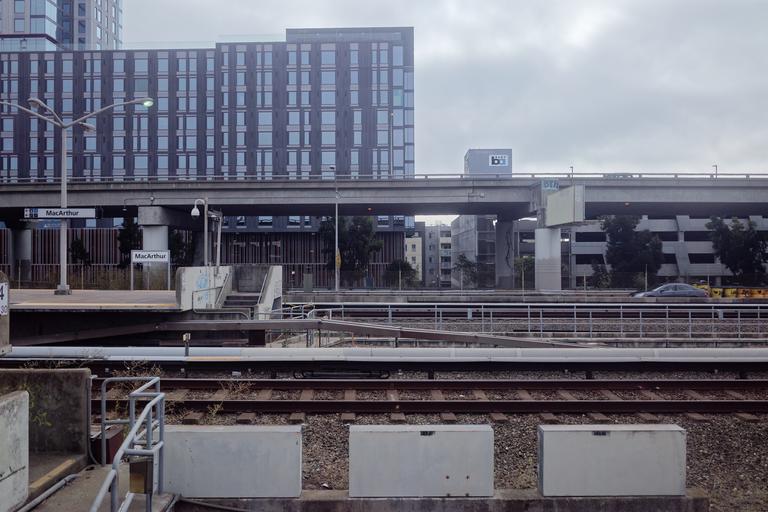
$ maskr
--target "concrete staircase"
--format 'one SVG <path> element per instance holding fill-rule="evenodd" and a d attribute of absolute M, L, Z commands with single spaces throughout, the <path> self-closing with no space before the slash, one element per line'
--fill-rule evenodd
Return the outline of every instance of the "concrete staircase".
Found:
<path fill-rule="evenodd" d="M 260 297 L 260 293 L 248 292 L 233 292 L 227 296 L 223 304 L 223 308 L 255 308 L 258 304 Z"/>

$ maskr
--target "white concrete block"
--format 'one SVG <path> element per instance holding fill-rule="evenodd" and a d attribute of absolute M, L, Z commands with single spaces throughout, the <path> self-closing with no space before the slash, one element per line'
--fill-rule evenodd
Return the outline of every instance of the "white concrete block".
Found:
<path fill-rule="evenodd" d="M 299 497 L 302 485 L 302 440 L 301 426 L 201 426 L 173 425 L 165 428 L 164 492 L 178 493 L 189 498 L 216 498 Z"/>
<path fill-rule="evenodd" d="M 540 425 L 538 430 L 539 438 L 539 490 L 543 496 L 633 496 L 656 495 L 684 495 L 686 482 L 686 431 L 677 425 Z"/>
<path fill-rule="evenodd" d="M 4 512 L 14 510 L 20 505 L 25 502 L 28 496 L 29 446 L 29 395 L 27 391 L 15 391 L 8 394 L 0 396 L 0 511 Z"/>
<path fill-rule="evenodd" d="M 494 459 L 493 430 L 489 425 L 354 425 L 350 427 L 349 452 L 349 497 L 417 497 L 440 496 L 492 496 Z"/>

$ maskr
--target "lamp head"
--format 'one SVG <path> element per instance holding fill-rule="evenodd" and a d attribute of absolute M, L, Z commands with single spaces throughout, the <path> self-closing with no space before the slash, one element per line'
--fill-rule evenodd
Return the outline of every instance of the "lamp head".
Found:
<path fill-rule="evenodd" d="M 45 106 L 44 102 L 38 98 L 36 97 L 30 97 L 28 100 L 30 107 L 34 107 L 41 108 Z"/>
<path fill-rule="evenodd" d="M 96 127 L 90 124 L 83 122 L 82 122 L 78 124 L 87 132 L 96 132 Z"/>
<path fill-rule="evenodd" d="M 144 107 L 149 108 L 153 106 L 154 104 L 154 99 L 150 98 L 143 98 L 145 99 L 141 99 L 140 102 Z"/>
<path fill-rule="evenodd" d="M 194 217 L 199 217 L 200 215 L 200 211 L 196 204 L 191 211 L 191 216 Z"/>

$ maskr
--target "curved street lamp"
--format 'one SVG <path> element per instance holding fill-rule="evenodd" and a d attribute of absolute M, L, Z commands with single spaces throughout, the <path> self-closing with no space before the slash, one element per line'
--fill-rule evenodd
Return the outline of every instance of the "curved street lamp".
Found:
<path fill-rule="evenodd" d="M 66 124 L 59 115 L 41 99 L 32 96 L 28 101 L 30 108 L 6 101 L 0 101 L 0 105 L 5 105 L 15 108 L 52 125 L 60 129 L 61 135 L 61 209 L 67 209 L 67 180 L 68 176 L 67 161 L 67 142 L 68 130 L 74 126 L 80 126 L 88 131 L 95 131 L 95 127 L 84 122 L 88 119 L 116 107 L 129 105 L 140 104 L 148 108 L 154 105 L 154 100 L 148 97 L 121 102 L 117 102 L 90 113 L 84 115 Z M 60 222 L 60 282 L 54 293 L 58 295 L 68 295 L 72 293 L 67 281 L 67 232 L 69 224 L 68 219 L 62 218 Z M 45 111 L 50 117 L 31 109 L 33 108 Z"/>

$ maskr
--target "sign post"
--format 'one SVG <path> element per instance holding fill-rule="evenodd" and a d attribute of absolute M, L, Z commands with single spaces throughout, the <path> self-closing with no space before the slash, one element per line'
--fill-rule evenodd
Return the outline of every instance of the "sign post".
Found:
<path fill-rule="evenodd" d="M 171 266 L 170 251 L 166 250 L 131 250 L 130 290 L 134 291 L 134 265 L 138 263 L 144 264 L 155 263 L 165 263 L 167 270 L 167 289 L 171 290 Z"/>
<path fill-rule="evenodd" d="M 10 351 L 9 317 L 10 304 L 9 297 L 9 293 L 10 287 L 8 277 L 2 272 L 0 272 L 0 356 Z"/>

